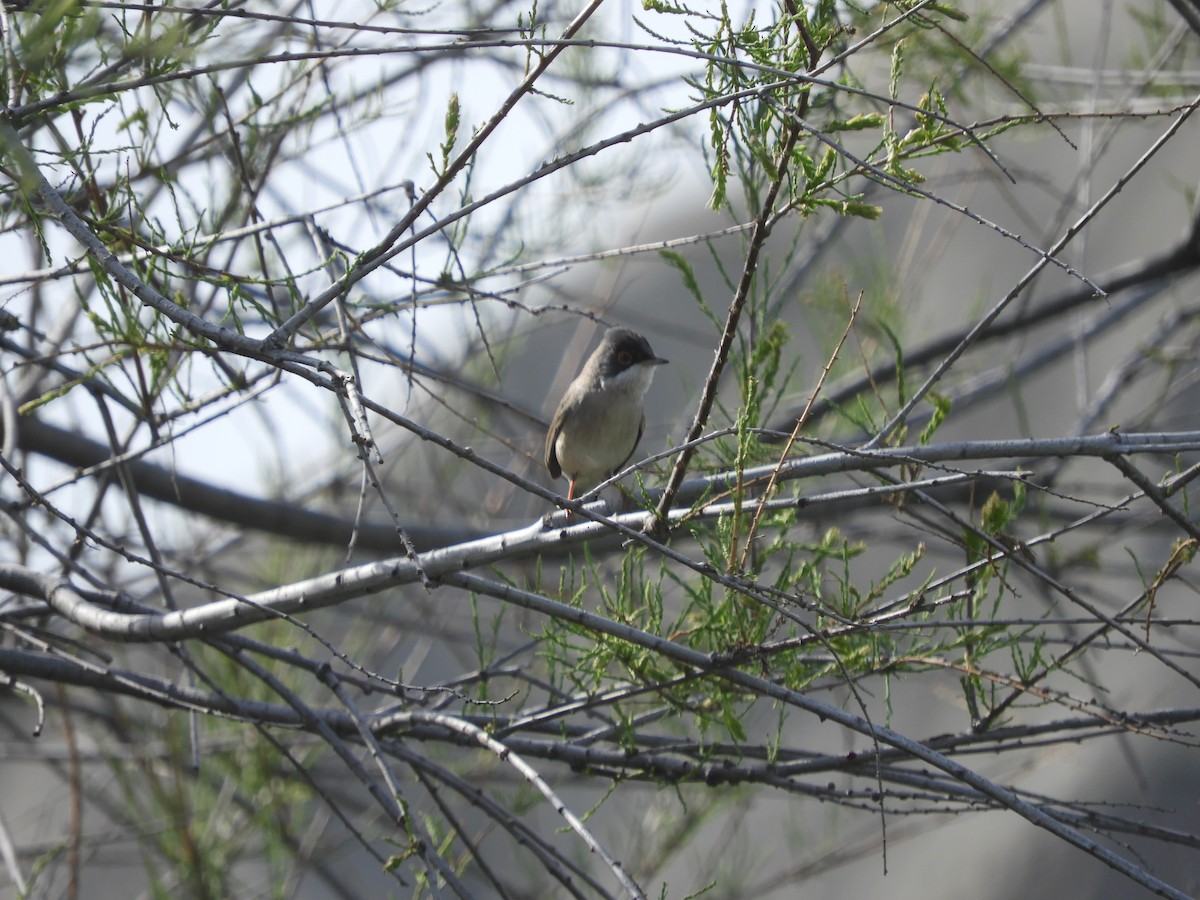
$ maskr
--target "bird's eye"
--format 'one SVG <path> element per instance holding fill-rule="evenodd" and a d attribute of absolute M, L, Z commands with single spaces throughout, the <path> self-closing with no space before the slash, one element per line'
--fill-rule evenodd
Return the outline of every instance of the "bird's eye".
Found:
<path fill-rule="evenodd" d="M 633 360 L 632 354 L 628 351 L 621 351 L 617 358 L 619 363 L 623 365 L 629 365 Z"/>

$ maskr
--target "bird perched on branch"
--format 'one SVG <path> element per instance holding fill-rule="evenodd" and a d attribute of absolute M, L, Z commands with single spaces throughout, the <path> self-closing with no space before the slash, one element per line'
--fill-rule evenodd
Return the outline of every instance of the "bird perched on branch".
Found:
<path fill-rule="evenodd" d="M 643 401 L 656 367 L 668 362 L 654 354 L 646 338 L 627 328 L 610 328 L 566 390 L 553 418 L 545 443 L 545 465 L 554 479 L 564 475 L 569 479 L 568 499 L 574 499 L 612 476 L 630 460 L 644 430 L 645 421 Z"/>

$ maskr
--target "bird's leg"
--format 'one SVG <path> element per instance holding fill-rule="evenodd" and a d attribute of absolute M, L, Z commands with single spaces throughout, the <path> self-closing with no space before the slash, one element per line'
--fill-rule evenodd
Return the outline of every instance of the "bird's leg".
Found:
<path fill-rule="evenodd" d="M 567 498 L 569 500 L 573 500 L 574 498 L 576 483 L 574 479 L 569 479 L 569 488 Z M 567 509 L 567 522 L 573 522 L 575 519 L 575 514 L 574 510 Z"/>

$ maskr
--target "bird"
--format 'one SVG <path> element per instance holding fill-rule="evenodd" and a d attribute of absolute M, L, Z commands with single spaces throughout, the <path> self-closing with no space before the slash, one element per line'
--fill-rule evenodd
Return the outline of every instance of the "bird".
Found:
<path fill-rule="evenodd" d="M 632 456 L 643 433 L 645 424 L 644 400 L 656 367 L 669 362 L 655 354 L 646 338 L 629 328 L 615 327 L 607 330 L 603 338 L 564 393 L 552 420 L 545 443 L 545 464 L 552 478 L 566 476 L 569 480 L 568 500 L 574 499 L 607 479 L 623 468 Z"/>

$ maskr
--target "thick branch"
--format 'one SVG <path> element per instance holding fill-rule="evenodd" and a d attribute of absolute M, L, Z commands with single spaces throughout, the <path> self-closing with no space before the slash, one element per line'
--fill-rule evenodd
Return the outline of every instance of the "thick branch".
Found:
<path fill-rule="evenodd" d="M 541 520 L 522 529 L 412 556 L 395 557 L 341 570 L 246 597 L 230 597 L 176 612 L 128 614 L 99 605 L 67 582 L 12 565 L 0 566 L 0 586 L 45 600 L 61 615 L 90 631 L 118 640 L 149 642 L 203 637 L 279 616 L 321 608 L 422 579 L 422 573 L 433 581 L 468 568 L 552 552 L 616 531 L 718 583 L 761 600 L 770 596 L 748 578 L 716 572 L 709 564 L 696 561 L 640 532 L 654 514 L 639 512 L 607 519 L 581 505 L 579 510 L 592 521 L 566 528 L 545 528 Z M 971 442 L 865 451 L 838 451 L 744 471 L 742 483 L 766 482 L 777 472 L 777 481 L 847 471 L 870 471 L 898 465 L 1007 457 L 1094 456 L 1110 459 L 1132 453 L 1178 453 L 1200 449 L 1200 432 L 1131 434 L 1109 433 L 1084 437 Z M 729 474 L 693 483 L 689 489 L 702 493 L 716 486 L 730 487 L 736 476 Z M 693 515 L 687 508 L 674 509 L 670 515 L 674 521 Z"/>
<path fill-rule="evenodd" d="M 363 550 L 392 553 L 402 548 L 394 525 L 382 523 L 356 522 L 351 519 L 306 508 L 298 503 L 258 498 L 216 486 L 140 459 L 123 462 L 141 495 L 242 528 L 304 542 L 344 547 L 349 545 L 352 533 L 357 529 L 356 546 Z M 41 454 L 64 464 L 82 469 L 105 464 L 112 457 L 109 448 L 76 432 L 47 423 L 36 417 L 24 417 L 19 422 L 18 445 L 23 451 Z M 462 528 L 452 529 L 406 523 L 405 529 L 419 547 L 437 547 L 475 539 L 483 535 Z"/>

